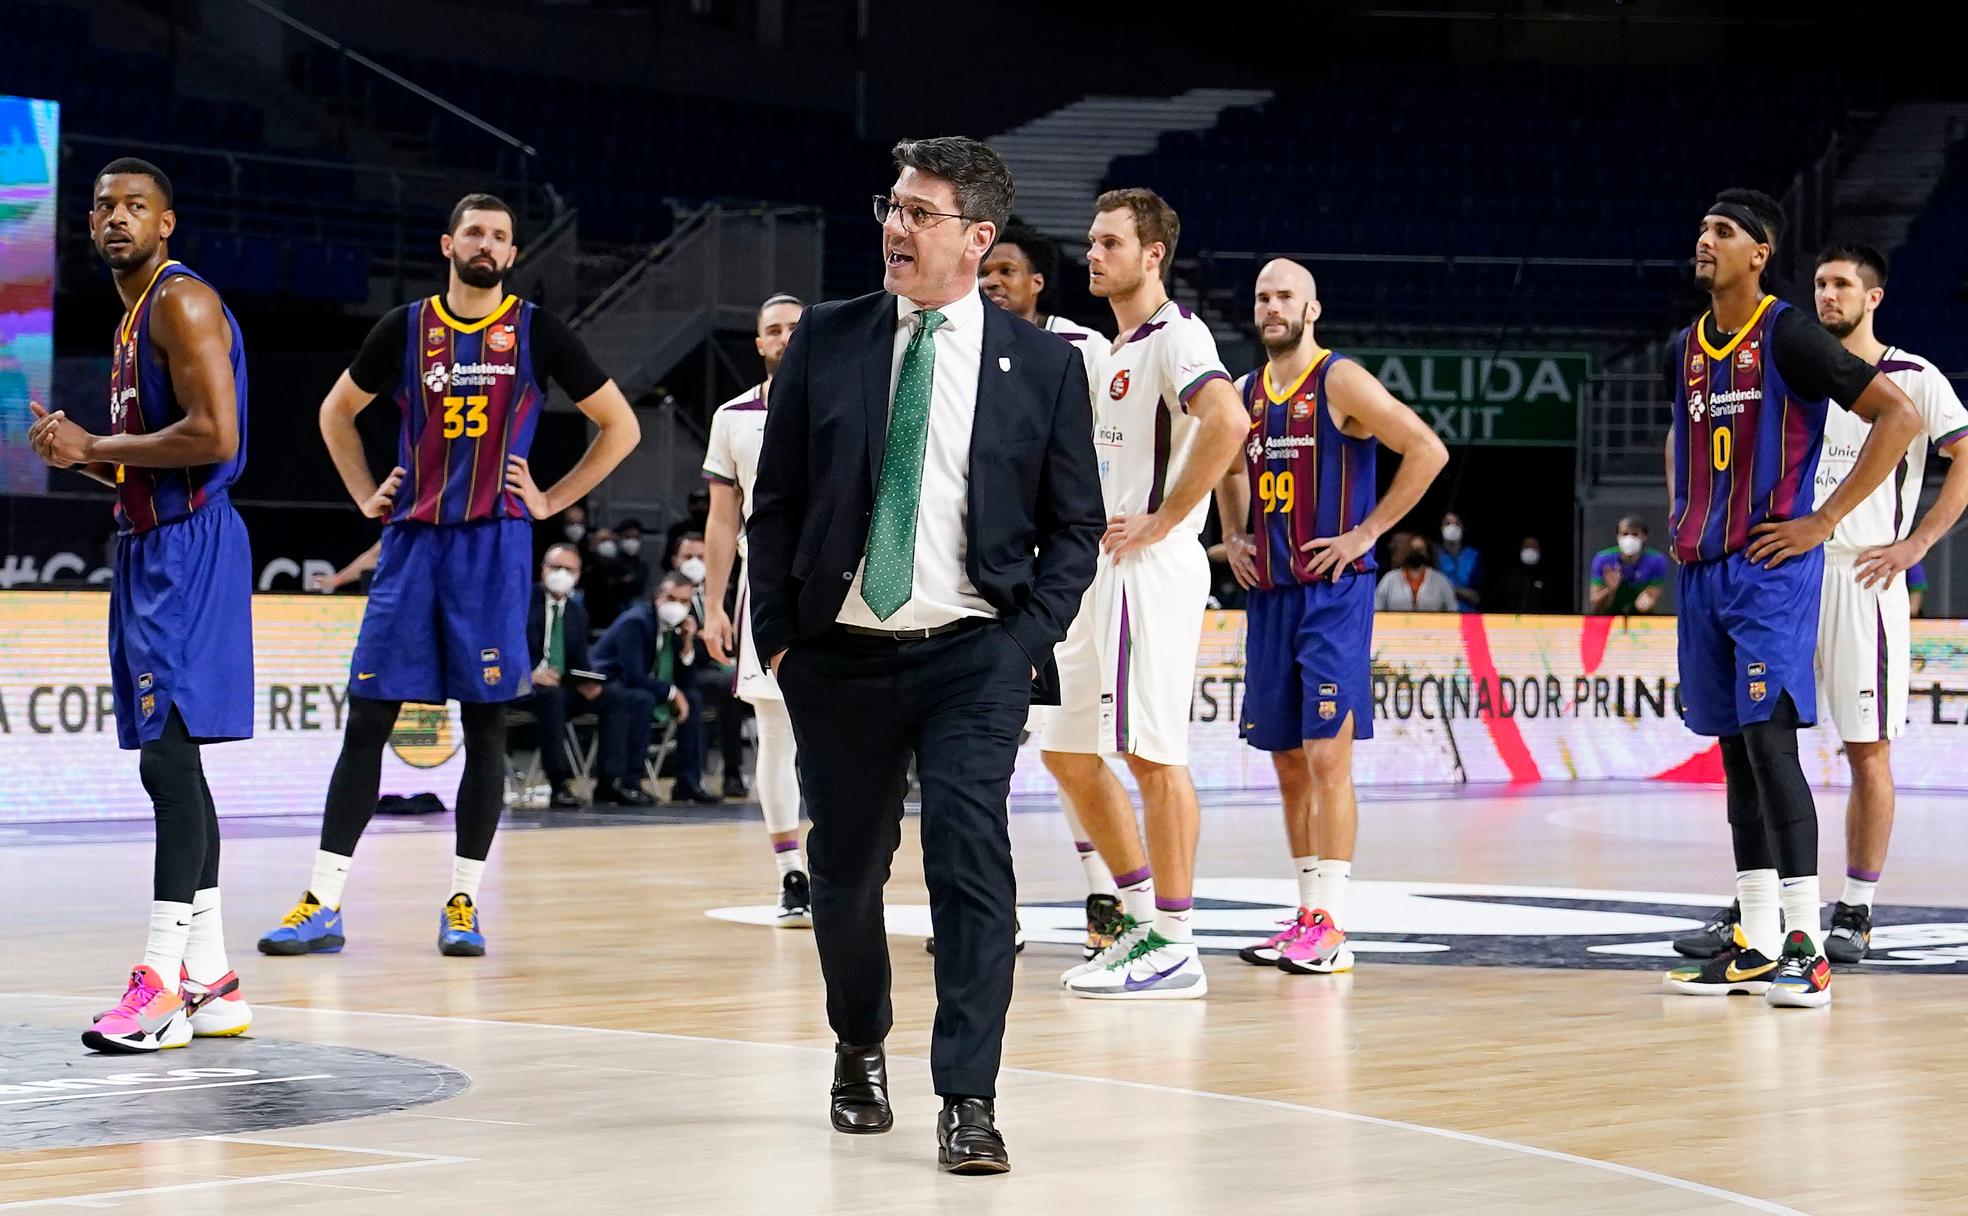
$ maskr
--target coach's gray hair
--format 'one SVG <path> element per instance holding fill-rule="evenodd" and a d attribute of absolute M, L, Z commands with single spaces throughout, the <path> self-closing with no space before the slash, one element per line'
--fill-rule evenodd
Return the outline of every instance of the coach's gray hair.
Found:
<path fill-rule="evenodd" d="M 1001 230 L 1010 214 L 1015 198 L 1015 186 L 1011 173 L 996 152 L 980 141 L 958 135 L 899 141 L 891 151 L 897 168 L 910 167 L 951 181 L 961 213 L 969 222 L 991 222 Z"/>

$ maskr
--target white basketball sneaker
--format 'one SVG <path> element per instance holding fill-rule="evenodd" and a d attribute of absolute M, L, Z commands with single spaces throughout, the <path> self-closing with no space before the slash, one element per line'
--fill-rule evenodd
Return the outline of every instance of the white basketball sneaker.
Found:
<path fill-rule="evenodd" d="M 1087 972 L 1067 981 L 1068 992 L 1087 998 L 1127 1000 L 1168 1000 L 1201 998 L 1207 994 L 1207 978 L 1194 945 L 1170 943 L 1151 930 L 1135 942 L 1131 950 L 1099 970 Z"/>
<path fill-rule="evenodd" d="M 1139 923 L 1123 914 L 1115 939 L 1112 944 L 1095 954 L 1092 958 L 1065 971 L 1061 976 L 1062 987 L 1068 987 L 1076 977 L 1102 970 L 1116 961 L 1125 959 L 1139 942 L 1151 932 L 1151 926 Z"/>

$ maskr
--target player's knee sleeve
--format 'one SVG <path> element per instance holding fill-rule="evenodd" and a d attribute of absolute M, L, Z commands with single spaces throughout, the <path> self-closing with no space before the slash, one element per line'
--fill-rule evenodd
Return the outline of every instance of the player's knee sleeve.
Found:
<path fill-rule="evenodd" d="M 205 867 L 208 849 L 207 809 L 198 745 L 191 740 L 179 714 L 173 708 L 159 739 L 142 744 L 139 762 L 139 777 L 153 804 L 156 823 L 154 866 L 154 899 L 191 903 Z"/>
<path fill-rule="evenodd" d="M 1776 868 L 1774 842 L 1764 815 L 1756 777 L 1745 738 L 1739 735 L 1721 738 L 1720 745 L 1726 782 L 1727 813 L 1737 870 L 1763 870 Z"/>
<path fill-rule="evenodd" d="M 769 832 L 776 834 L 796 830 L 799 822 L 799 792 L 794 765 L 796 750 L 789 720 L 783 708 L 765 708 L 756 714 L 759 736 L 754 786 Z"/>
<path fill-rule="evenodd" d="M 506 724 L 506 706 L 502 703 L 464 703 L 460 706 L 464 729 L 466 757 L 454 809 L 456 824 L 456 854 L 475 861 L 487 858 L 503 809 Z"/>
<path fill-rule="evenodd" d="M 1815 804 L 1800 764 L 1797 736 L 1799 717 L 1791 697 L 1784 693 L 1770 720 L 1745 727 L 1743 739 L 1755 777 L 1761 811 L 1770 826 L 1776 854 L 1776 867 L 1784 878 L 1817 872 L 1818 825 Z"/>
<path fill-rule="evenodd" d="M 348 698 L 349 716 L 344 737 L 344 749 L 362 749 L 380 752 L 388 741 L 403 702 L 352 696 Z"/>

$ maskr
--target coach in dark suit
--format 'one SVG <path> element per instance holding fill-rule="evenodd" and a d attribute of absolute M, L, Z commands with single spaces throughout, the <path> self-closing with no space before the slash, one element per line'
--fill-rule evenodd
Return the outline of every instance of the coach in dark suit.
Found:
<path fill-rule="evenodd" d="M 799 747 L 799 777 L 814 827 L 808 839 L 815 930 L 837 1045 L 832 1121 L 841 1132 L 881 1132 L 891 1126 L 882 1043 L 892 1024 L 882 891 L 899 837 L 909 753 L 915 753 L 922 794 L 921 834 L 935 936 L 938 1003 L 930 1054 L 934 1084 L 945 1103 L 938 1127 L 941 1164 L 956 1173 L 998 1173 L 1010 1168 L 992 1106 L 1013 976 L 1015 892 L 1005 806 L 1019 735 L 1032 700 L 1058 701 L 1052 649 L 1064 636 L 1093 574 L 1103 515 L 1093 451 L 1087 377 L 1069 345 L 985 302 L 977 288 L 978 267 L 1011 208 L 1013 182 L 995 152 L 968 138 L 938 138 L 897 144 L 898 181 L 878 200 L 886 291 L 810 309 L 787 349 L 773 389 L 749 528 L 755 640 L 778 674 Z"/>

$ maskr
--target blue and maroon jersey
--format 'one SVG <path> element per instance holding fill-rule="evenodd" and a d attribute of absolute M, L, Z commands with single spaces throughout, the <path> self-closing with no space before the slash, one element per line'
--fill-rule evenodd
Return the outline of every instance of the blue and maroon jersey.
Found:
<path fill-rule="evenodd" d="M 1684 563 L 1720 558 L 1746 547 L 1757 524 L 1794 518 L 1812 511 L 1813 482 L 1826 424 L 1828 401 L 1802 397 L 1779 373 L 1773 337 L 1777 320 L 1791 307 L 1772 296 L 1764 298 L 1747 325 L 1719 348 L 1708 343 L 1705 317 L 1680 335 L 1672 437 L 1674 461 L 1672 541 L 1675 558 Z"/>
<path fill-rule="evenodd" d="M 1322 354 L 1298 381 L 1280 394 L 1271 385 L 1268 364 L 1245 377 L 1244 399 L 1252 424 L 1245 451 L 1252 490 L 1251 512 L 1257 577 L 1262 588 L 1313 581 L 1309 567 L 1319 554 L 1303 552 L 1302 546 L 1315 538 L 1335 537 L 1361 524 L 1377 505 L 1377 439 L 1349 437 L 1334 423 L 1326 384 L 1332 368 L 1346 358 L 1329 351 Z M 1376 565 L 1371 551 L 1350 566 L 1354 574 L 1372 571 Z"/>
<path fill-rule="evenodd" d="M 487 519 L 530 518 L 523 502 L 505 487 L 505 468 L 509 456 L 527 457 L 548 393 L 532 362 L 530 337 L 537 306 L 511 295 L 488 317 L 463 323 L 450 316 L 438 295 L 411 306 L 404 355 L 404 370 L 394 393 L 402 412 L 398 462 L 406 471 L 390 523 L 459 524 Z"/>
<path fill-rule="evenodd" d="M 117 496 L 115 515 L 120 533 L 141 533 L 186 517 L 220 496 L 238 479 L 246 464 L 248 387 L 243 342 L 237 321 L 220 301 L 230 333 L 229 357 L 233 374 L 238 433 L 238 449 L 226 463 L 188 468 L 143 468 L 120 464 L 115 475 Z M 186 417 L 169 375 L 156 356 L 149 333 L 151 309 L 165 280 L 179 275 L 205 281 L 178 261 L 166 261 L 156 272 L 135 306 L 124 316 L 115 333 L 110 392 L 110 430 L 117 434 L 151 434 Z"/>

